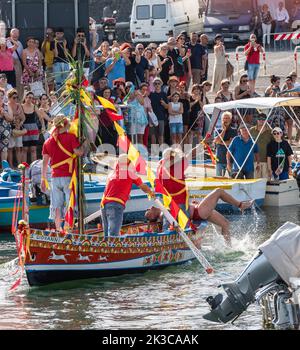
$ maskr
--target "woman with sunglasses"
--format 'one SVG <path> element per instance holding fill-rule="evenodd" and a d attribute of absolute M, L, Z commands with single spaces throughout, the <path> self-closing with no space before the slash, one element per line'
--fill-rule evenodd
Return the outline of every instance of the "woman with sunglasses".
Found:
<path fill-rule="evenodd" d="M 157 50 L 157 45 L 155 43 L 151 43 L 149 46 L 149 47 L 151 50 L 151 57 L 149 61 L 150 65 L 154 66 L 156 68 L 157 74 L 158 75 L 159 75 L 162 69 L 161 62 L 160 58 L 158 57 Z"/>
<path fill-rule="evenodd" d="M 7 106 L 4 102 L 5 91 L 1 87 L 0 92 L 0 144 L 1 160 L 7 160 L 7 156 L 9 141 L 11 134 L 11 124 L 13 120 L 13 117 L 9 111 Z"/>
<path fill-rule="evenodd" d="M 291 147 L 289 143 L 285 140 L 283 140 L 283 131 L 279 127 L 275 127 L 272 131 L 272 134 L 274 138 L 267 146 L 267 162 L 269 179 L 272 179 L 272 177 L 276 180 L 285 180 L 289 178 L 289 175 L 292 175 L 292 158 L 293 152 Z"/>
<path fill-rule="evenodd" d="M 30 163 L 28 159 L 31 158 L 31 163 L 37 159 L 37 146 L 39 141 L 39 137 L 40 131 L 38 125 L 38 121 L 44 119 L 41 113 L 37 107 L 34 103 L 34 94 L 30 91 L 25 94 L 24 102 L 22 106 L 25 115 L 24 128 L 28 131 L 23 137 L 23 152 L 22 157 L 24 162 Z"/>
<path fill-rule="evenodd" d="M 19 101 L 18 93 L 16 89 L 12 89 L 8 91 L 8 109 L 10 113 L 13 117 L 12 126 L 12 133 L 9 141 L 8 150 L 8 161 L 11 166 L 13 166 L 13 154 L 15 149 L 17 164 L 22 163 L 23 141 L 23 136 L 27 131 L 23 128 L 23 124 L 25 120 L 25 116 L 21 105 Z"/>
<path fill-rule="evenodd" d="M 167 43 L 164 43 L 159 46 L 158 51 L 159 55 L 158 56 L 161 62 L 161 65 L 162 69 L 160 73 L 160 78 L 162 79 L 164 87 L 165 86 L 168 84 L 169 76 L 173 74 L 174 72 L 174 65 L 171 57 L 167 55 L 168 51 L 168 47 Z"/>

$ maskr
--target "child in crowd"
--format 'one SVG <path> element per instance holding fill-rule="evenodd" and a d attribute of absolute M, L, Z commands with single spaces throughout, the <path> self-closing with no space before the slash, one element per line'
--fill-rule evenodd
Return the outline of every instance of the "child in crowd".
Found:
<path fill-rule="evenodd" d="M 180 101 L 179 103 L 180 96 L 179 92 L 175 92 L 170 96 L 171 101 L 169 104 L 168 110 L 169 118 L 169 124 L 171 137 L 171 141 L 173 145 L 176 144 L 180 145 L 182 139 L 183 129 L 183 116 L 182 118 L 183 110 L 183 105 Z"/>

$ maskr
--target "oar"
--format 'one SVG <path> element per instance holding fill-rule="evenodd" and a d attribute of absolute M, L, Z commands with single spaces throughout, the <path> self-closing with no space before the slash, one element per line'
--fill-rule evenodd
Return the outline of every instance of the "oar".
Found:
<path fill-rule="evenodd" d="M 201 252 L 193 243 L 186 234 L 180 227 L 178 223 L 174 218 L 159 200 L 160 199 L 156 199 L 155 202 L 157 206 L 161 209 L 164 215 L 170 224 L 173 225 L 177 226 L 178 231 L 180 235 L 184 241 L 191 250 L 199 262 L 204 268 L 207 273 L 209 274 L 213 272 L 213 268 Z"/>
<path fill-rule="evenodd" d="M 90 223 L 89 222 L 94 220 L 100 216 L 101 214 L 101 209 L 91 214 L 87 217 L 84 220 L 84 224 Z"/>

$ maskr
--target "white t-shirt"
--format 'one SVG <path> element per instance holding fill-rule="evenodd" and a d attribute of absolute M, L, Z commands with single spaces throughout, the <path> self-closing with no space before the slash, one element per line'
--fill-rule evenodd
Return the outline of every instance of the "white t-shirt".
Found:
<path fill-rule="evenodd" d="M 183 121 L 182 114 L 178 113 L 179 114 L 173 115 L 169 115 L 169 122 L 170 124 L 175 123 L 183 123 Z M 181 103 L 179 102 L 177 103 L 171 102 L 171 106 L 173 111 L 176 112 L 178 111 L 179 112 Z"/>
<path fill-rule="evenodd" d="M 16 52 L 17 51 L 20 57 L 21 60 L 22 58 L 22 53 L 24 48 L 23 47 L 22 43 L 20 41 L 16 42 L 18 43 L 18 47 L 16 51 L 15 52 L 13 52 L 13 57 L 15 60 L 19 59 L 17 54 Z M 7 47 L 10 48 L 14 46 L 14 45 L 10 40 L 8 37 L 7 42 Z"/>

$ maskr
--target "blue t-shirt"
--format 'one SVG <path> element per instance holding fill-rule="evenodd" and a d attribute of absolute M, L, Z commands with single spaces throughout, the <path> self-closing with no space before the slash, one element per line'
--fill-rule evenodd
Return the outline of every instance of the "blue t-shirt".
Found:
<path fill-rule="evenodd" d="M 189 45 L 189 49 L 191 49 L 191 52 L 192 54 L 190 58 L 191 68 L 194 69 L 202 69 L 202 58 L 206 53 L 206 52 L 203 46 L 198 43 L 194 44 L 196 45 Z"/>
<path fill-rule="evenodd" d="M 235 160 L 241 168 L 250 150 L 253 145 L 253 142 L 251 138 L 246 142 L 243 140 L 241 136 L 236 136 L 232 141 L 230 145 L 229 144 L 229 149 L 232 154 L 234 157 L 235 161 L 233 161 L 233 165 L 232 168 L 233 172 L 235 172 L 239 170 L 237 164 L 236 165 Z M 258 148 L 257 144 L 255 144 L 249 156 L 248 157 L 246 162 L 242 169 L 246 172 L 250 172 L 254 171 L 254 153 L 258 153 Z"/>
<path fill-rule="evenodd" d="M 125 80 L 125 71 L 126 64 L 124 58 L 120 58 L 115 64 L 112 70 L 108 73 L 107 77 L 109 81 L 108 84 L 108 85 L 111 89 L 113 86 L 113 81 L 117 79 L 122 78 Z M 105 64 L 105 68 L 106 68 L 113 62 L 113 58 L 110 58 L 106 60 Z"/>

